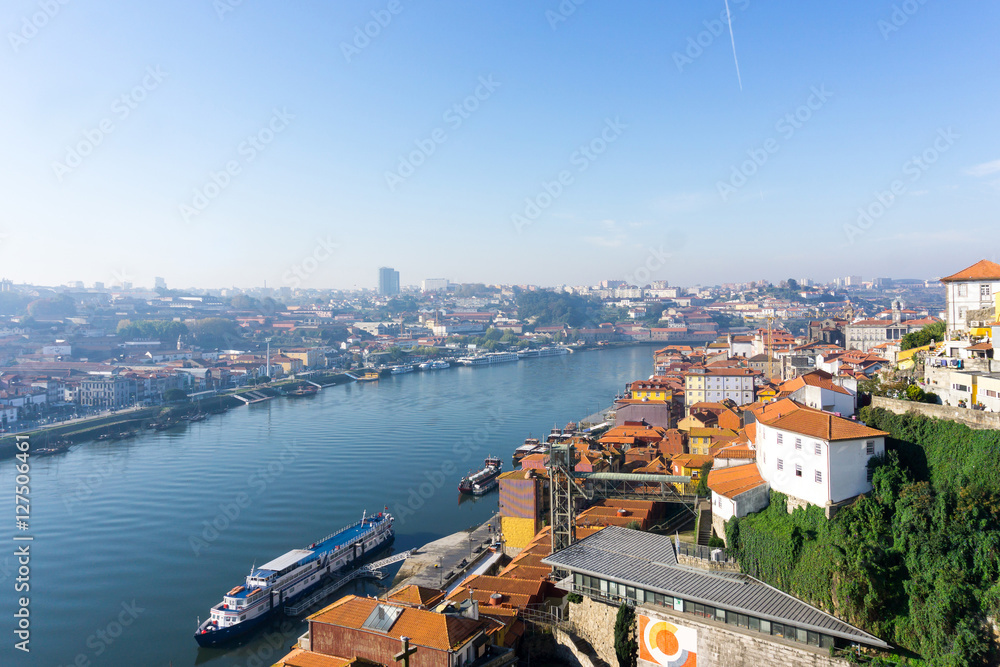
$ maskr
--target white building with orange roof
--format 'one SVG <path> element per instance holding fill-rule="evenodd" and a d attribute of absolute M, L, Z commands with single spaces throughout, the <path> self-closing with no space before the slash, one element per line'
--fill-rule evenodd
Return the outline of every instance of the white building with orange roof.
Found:
<path fill-rule="evenodd" d="M 867 464 L 873 457 L 885 454 L 885 433 L 868 427 L 856 421 L 813 409 L 786 400 L 767 405 L 756 411 L 756 436 L 754 444 L 757 454 L 757 467 L 761 476 L 773 489 L 790 497 L 790 507 L 802 502 L 826 508 L 829 516 L 832 506 L 871 491 L 871 473 Z"/>
<path fill-rule="evenodd" d="M 984 259 L 963 270 L 939 280 L 946 285 L 946 308 L 947 334 L 968 334 L 972 328 L 987 328 L 1000 318 L 998 294 L 1000 296 L 1000 264 Z M 990 321 L 976 320 L 979 327 L 971 327 L 969 314 L 992 308 L 993 316 Z"/>

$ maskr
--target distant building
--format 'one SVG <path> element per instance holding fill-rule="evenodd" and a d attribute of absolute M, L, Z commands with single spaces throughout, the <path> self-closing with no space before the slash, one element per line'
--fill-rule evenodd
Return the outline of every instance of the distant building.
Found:
<path fill-rule="evenodd" d="M 166 289 L 166 283 L 164 278 L 160 277 L 154 277 L 154 289 Z"/>
<path fill-rule="evenodd" d="M 101 290 L 105 289 L 105 284 L 102 282 L 94 282 L 94 289 L 97 290 Z"/>
<path fill-rule="evenodd" d="M 389 267 L 379 267 L 379 277 L 378 290 L 380 295 L 385 296 L 391 296 L 398 295 L 400 291 L 399 272 Z"/>
<path fill-rule="evenodd" d="M 422 281 L 421 288 L 423 292 L 440 291 L 448 291 L 450 283 L 448 279 L 442 278 L 434 278 L 432 279 L 425 279 Z"/>

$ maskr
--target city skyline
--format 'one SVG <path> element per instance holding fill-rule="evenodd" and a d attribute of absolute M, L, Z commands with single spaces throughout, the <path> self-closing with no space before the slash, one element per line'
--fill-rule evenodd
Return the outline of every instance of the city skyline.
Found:
<path fill-rule="evenodd" d="M 81 7 L 62 5 L 41 17 L 37 3 L 17 2 L 7 11 L 7 89 L 19 91 L 0 112 L 8 128 L 1 174 L 9 189 L 0 229 L 0 261 L 9 280 L 41 284 L 134 282 L 249 287 L 255 285 L 348 289 L 374 286 L 364 248 L 414 283 L 445 272 L 454 283 L 569 285 L 642 276 L 677 284 L 716 284 L 812 274 L 819 283 L 848 274 L 914 275 L 917 267 L 933 275 L 996 253 L 988 242 L 1000 189 L 1000 147 L 992 118 L 996 73 L 983 65 L 999 55 L 991 30 L 1000 8 L 963 2 L 946 5 L 851 2 L 821 7 L 777 8 L 739 0 L 731 1 L 732 41 L 721 2 L 669 8 L 646 2 L 622 12 L 596 4 L 517 2 L 471 8 L 450 2 L 445 13 L 397 0 L 330 7 L 315 3 L 291 7 L 223 1 L 199 6 Z"/>

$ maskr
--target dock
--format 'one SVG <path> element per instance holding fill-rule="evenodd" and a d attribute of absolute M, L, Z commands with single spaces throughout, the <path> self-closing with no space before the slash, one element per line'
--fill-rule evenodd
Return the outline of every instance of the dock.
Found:
<path fill-rule="evenodd" d="M 480 569 L 491 558 L 500 556 L 487 548 L 498 532 L 500 519 L 498 513 L 471 531 L 465 530 L 444 537 L 413 550 L 403 564 L 392 583 L 393 589 L 412 584 L 442 590 L 448 590 L 469 575 Z"/>

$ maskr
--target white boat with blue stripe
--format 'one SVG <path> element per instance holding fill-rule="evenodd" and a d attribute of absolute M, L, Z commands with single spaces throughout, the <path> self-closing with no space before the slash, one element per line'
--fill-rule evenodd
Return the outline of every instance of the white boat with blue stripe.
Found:
<path fill-rule="evenodd" d="M 258 567 L 253 568 L 243 584 L 228 591 L 220 603 L 211 608 L 209 618 L 199 624 L 194 637 L 200 646 L 216 646 L 233 640 L 258 626 L 273 615 L 318 588 L 332 575 L 340 574 L 360 564 L 362 560 L 389 544 L 394 537 L 393 518 L 387 511 L 370 516 L 364 513 L 361 520 L 302 549 L 295 549 Z"/>

